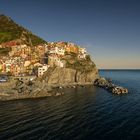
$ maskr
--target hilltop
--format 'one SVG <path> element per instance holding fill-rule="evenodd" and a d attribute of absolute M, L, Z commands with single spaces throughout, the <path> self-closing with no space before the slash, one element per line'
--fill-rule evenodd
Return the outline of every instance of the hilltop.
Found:
<path fill-rule="evenodd" d="M 43 43 L 47 42 L 46 41 L 35 35 L 31 32 L 23 27 L 14 22 L 11 18 L 4 15 L 0 15 L 0 44 L 3 43 L 11 41 L 16 41 L 20 43 L 25 44 L 32 46 L 37 45 Z"/>

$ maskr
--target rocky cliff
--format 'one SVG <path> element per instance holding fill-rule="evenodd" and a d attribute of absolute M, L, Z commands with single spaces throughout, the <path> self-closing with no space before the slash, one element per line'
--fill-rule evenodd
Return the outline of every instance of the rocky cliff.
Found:
<path fill-rule="evenodd" d="M 80 60 L 78 61 L 73 59 L 73 64 L 69 65 L 67 65 L 67 63 L 65 68 L 55 67 L 50 67 L 47 71 L 42 78 L 42 80 L 44 80 L 49 84 L 68 84 L 77 83 L 81 84 L 88 83 L 93 83 L 95 79 L 97 79 L 99 77 L 98 70 L 96 67 L 96 66 L 92 60 L 88 58 L 84 60 Z M 67 58 L 67 62 L 68 64 L 68 60 Z"/>
<path fill-rule="evenodd" d="M 83 72 L 75 69 L 67 68 L 62 68 L 58 67 L 52 68 L 50 67 L 47 71 L 42 78 L 42 80 L 44 80 L 49 84 L 65 84 L 80 83 L 78 84 L 90 83 L 95 82 L 93 81 L 99 77 L 97 68 L 96 67 L 92 68 L 92 70 L 87 72 Z"/>

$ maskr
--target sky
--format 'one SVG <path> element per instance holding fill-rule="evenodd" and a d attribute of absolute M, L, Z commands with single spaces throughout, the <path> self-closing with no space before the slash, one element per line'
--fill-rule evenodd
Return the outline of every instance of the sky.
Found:
<path fill-rule="evenodd" d="M 16 22 L 21 25 L 33 32 L 35 34 L 50 42 L 53 41 L 66 41 L 75 43 L 81 46 L 86 48 L 88 52 L 99 69 L 140 69 L 140 0 L 0 0 L 0 14 L 4 14 L 12 18 Z"/>

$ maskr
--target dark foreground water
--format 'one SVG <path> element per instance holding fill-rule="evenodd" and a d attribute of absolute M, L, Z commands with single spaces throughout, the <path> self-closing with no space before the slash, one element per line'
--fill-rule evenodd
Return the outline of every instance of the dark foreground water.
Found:
<path fill-rule="evenodd" d="M 133 140 L 140 139 L 140 71 L 101 71 L 101 75 L 107 77 L 111 78 L 117 84 L 127 87 L 130 91 L 128 95 L 118 96 L 110 93 L 102 89 L 96 87 L 92 87 L 72 89 L 65 89 L 65 95 L 60 97 L 52 97 L 40 99 L 30 100 L 24 100 L 4 102 L 0 102 L 0 140 L 10 139 L 13 140 L 31 139 L 60 140 L 105 140 L 103 139 L 112 140 Z"/>

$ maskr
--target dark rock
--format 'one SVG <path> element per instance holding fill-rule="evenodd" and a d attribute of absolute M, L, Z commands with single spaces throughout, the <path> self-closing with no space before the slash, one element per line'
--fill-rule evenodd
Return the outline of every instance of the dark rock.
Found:
<path fill-rule="evenodd" d="M 96 68 L 93 68 L 93 70 L 89 72 L 81 72 L 74 69 L 66 68 L 62 68 L 58 67 L 54 68 L 50 67 L 52 68 L 49 68 L 42 78 L 42 80 L 44 80 L 49 84 L 67 84 L 78 83 L 82 83 L 91 82 L 91 83 L 98 77 L 99 77 L 97 70 L 98 71 Z"/>
<path fill-rule="evenodd" d="M 101 78 L 97 78 L 94 82 L 94 85 L 100 87 L 101 87 L 115 94 L 121 95 L 119 94 L 124 94 L 128 93 L 128 90 L 125 88 L 115 85 L 113 83 L 112 84 L 110 79 L 109 81 L 104 78 L 100 77 Z"/>

